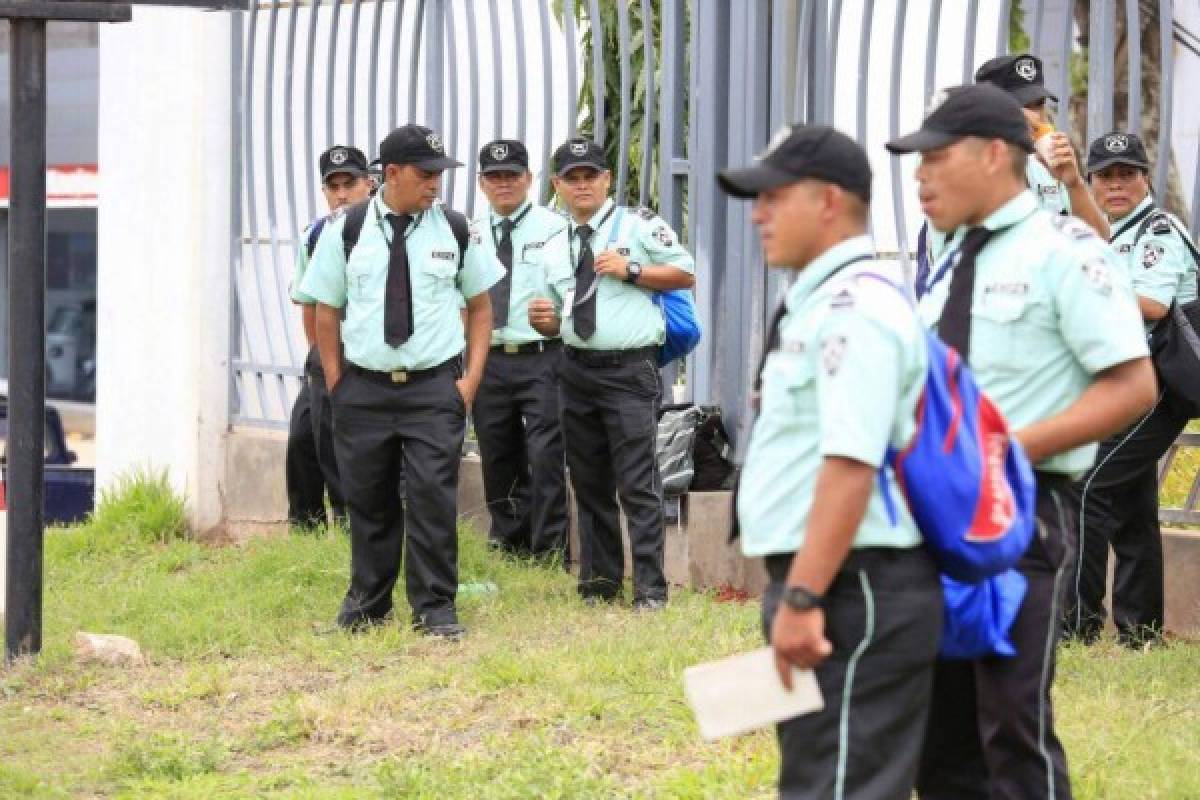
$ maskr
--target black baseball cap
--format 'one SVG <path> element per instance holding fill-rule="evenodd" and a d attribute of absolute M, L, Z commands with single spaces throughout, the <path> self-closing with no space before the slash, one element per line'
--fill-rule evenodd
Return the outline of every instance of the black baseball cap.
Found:
<path fill-rule="evenodd" d="M 446 155 L 444 145 L 439 134 L 424 126 L 413 124 L 409 124 L 397 128 L 390 132 L 379 145 L 379 162 L 384 166 L 389 164 L 412 165 L 428 171 L 437 171 L 464 166 L 461 163 Z"/>
<path fill-rule="evenodd" d="M 520 141 L 508 139 L 497 139 L 483 146 L 479 153 L 480 173 L 507 172 L 523 173 L 529 170 L 529 156 L 526 148 Z"/>
<path fill-rule="evenodd" d="M 780 128 L 764 152 L 756 157 L 755 165 L 721 171 L 716 178 L 725 192 L 736 197 L 751 198 L 767 190 L 791 184 L 804 179 L 816 179 L 836 185 L 858 196 L 865 202 L 870 203 L 872 172 L 866 154 L 862 147 L 850 137 L 828 126 L 793 125 Z"/>
<path fill-rule="evenodd" d="M 1088 153 L 1086 171 L 1088 175 L 1106 168 L 1114 164 L 1126 164 L 1148 172 L 1150 164 L 1145 147 L 1140 137 L 1136 134 L 1114 131 L 1097 138 L 1091 145 Z"/>
<path fill-rule="evenodd" d="M 582 167 L 588 167 L 601 171 L 609 170 L 603 147 L 592 140 L 580 137 L 576 137 L 566 141 L 554 152 L 552 162 L 555 175 L 560 177 L 573 168 Z"/>
<path fill-rule="evenodd" d="M 1030 54 L 1019 54 L 993 58 L 979 67 L 974 76 L 976 83 L 988 83 L 1003 89 L 1015 98 L 1021 106 L 1028 106 L 1042 100 L 1051 99 L 1057 102 L 1058 98 L 1044 87 L 1044 71 L 1041 59 Z"/>
<path fill-rule="evenodd" d="M 930 151 L 943 147 L 967 136 L 1002 140 L 1019 146 L 1028 152 L 1033 152 L 1034 147 L 1028 123 L 1021 108 L 1011 94 L 991 84 L 984 83 L 955 87 L 941 91 L 935 94 L 933 108 L 918 131 L 898 138 L 885 145 L 892 154 Z"/>
<path fill-rule="evenodd" d="M 322 182 L 326 181 L 330 176 L 338 173 L 358 176 L 362 176 L 368 173 L 367 159 L 361 150 L 349 146 L 335 145 L 322 153 L 319 158 L 319 169 Z"/>

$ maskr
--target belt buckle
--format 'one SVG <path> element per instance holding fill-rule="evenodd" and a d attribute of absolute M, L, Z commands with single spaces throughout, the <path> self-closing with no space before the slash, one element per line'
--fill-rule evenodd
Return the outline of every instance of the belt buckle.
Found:
<path fill-rule="evenodd" d="M 503 352 L 507 354 L 516 354 L 520 352 L 520 347 L 518 344 L 508 343 L 503 344 Z"/>
<path fill-rule="evenodd" d="M 405 370 L 397 370 L 390 373 L 391 382 L 399 384 L 407 383 L 409 378 L 409 373 Z"/>

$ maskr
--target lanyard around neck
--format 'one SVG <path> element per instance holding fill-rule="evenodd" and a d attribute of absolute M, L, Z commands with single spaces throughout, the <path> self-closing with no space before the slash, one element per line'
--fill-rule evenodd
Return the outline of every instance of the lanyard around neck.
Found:
<path fill-rule="evenodd" d="M 374 210 L 375 221 L 385 241 L 390 249 L 392 242 L 392 236 L 389 230 L 389 226 L 384 225 L 383 216 L 380 211 L 378 202 L 372 203 Z M 420 224 L 423 219 L 425 212 L 421 211 L 414 219 L 413 222 L 404 234 L 405 241 Z M 389 209 L 389 213 L 393 213 Z"/>
<path fill-rule="evenodd" d="M 511 220 L 512 224 L 512 230 L 516 229 L 524 218 L 532 210 L 532 203 L 529 203 L 516 217 Z M 502 218 L 500 222 L 492 225 L 491 224 L 492 236 L 497 252 L 500 247 L 500 240 L 496 233 L 496 229 L 501 226 L 506 218 Z"/>

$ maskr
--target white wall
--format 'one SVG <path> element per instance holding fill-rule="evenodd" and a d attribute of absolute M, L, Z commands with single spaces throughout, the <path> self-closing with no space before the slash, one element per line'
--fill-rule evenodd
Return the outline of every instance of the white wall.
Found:
<path fill-rule="evenodd" d="M 135 6 L 133 23 L 105 26 L 100 35 L 99 162 L 101 179 L 98 230 L 98 330 L 97 465 L 99 487 L 110 486 L 117 476 L 140 465 L 167 469 L 176 488 L 187 495 L 193 525 L 200 531 L 220 523 L 228 392 L 231 158 L 230 110 L 231 17 L 227 14 Z"/>

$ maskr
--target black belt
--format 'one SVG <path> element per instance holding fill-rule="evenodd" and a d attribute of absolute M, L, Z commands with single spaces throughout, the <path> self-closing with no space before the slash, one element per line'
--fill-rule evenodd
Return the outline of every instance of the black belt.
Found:
<path fill-rule="evenodd" d="M 490 352 L 511 355 L 522 354 L 534 354 L 558 350 L 561 346 L 561 340 L 555 339 L 549 339 L 520 344 L 499 344 L 490 346 Z"/>
<path fill-rule="evenodd" d="M 460 360 L 457 356 L 436 366 L 420 370 L 404 369 L 389 371 L 379 371 L 367 369 L 352 363 L 347 363 L 346 370 L 374 382 L 390 386 L 410 384 L 433 376 L 452 367 L 457 371 Z"/>
<path fill-rule="evenodd" d="M 1073 482 L 1072 476 L 1062 473 L 1056 473 L 1039 470 L 1034 470 L 1035 482 L 1038 489 L 1047 490 L 1064 490 L 1070 487 Z"/>
<path fill-rule="evenodd" d="M 589 367 L 614 367 L 649 360 L 656 363 L 659 346 L 652 346 L 623 350 L 587 350 L 566 346 L 565 351 L 567 357 Z"/>

